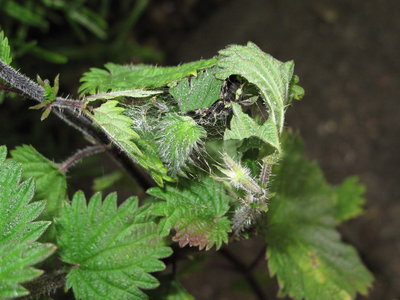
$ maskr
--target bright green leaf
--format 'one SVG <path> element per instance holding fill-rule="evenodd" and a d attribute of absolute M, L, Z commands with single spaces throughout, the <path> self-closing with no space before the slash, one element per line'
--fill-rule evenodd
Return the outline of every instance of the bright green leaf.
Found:
<path fill-rule="evenodd" d="M 243 77 L 258 88 L 262 97 L 268 106 L 271 120 L 277 127 L 279 132 L 283 130 L 285 109 L 289 99 L 289 84 L 293 75 L 294 63 L 291 61 L 284 63 L 274 58 L 261 50 L 253 43 L 249 42 L 246 46 L 236 45 L 232 45 L 223 50 L 219 51 L 220 56 L 217 64 L 222 70 L 217 75 L 217 77 L 224 80 L 231 75 L 239 75 Z"/>
<path fill-rule="evenodd" d="M 125 109 L 117 106 L 119 102 L 112 100 L 102 104 L 101 106 L 95 109 L 93 118 L 97 123 L 107 134 L 120 147 L 121 151 L 128 153 L 132 160 L 148 170 L 158 185 L 162 186 L 164 180 L 169 181 L 173 181 L 167 174 L 167 169 L 163 164 L 157 153 L 157 145 L 153 136 L 140 135 L 133 129 L 138 125 L 133 117 L 141 118 L 141 115 L 133 114 L 129 116 L 124 115 Z"/>
<path fill-rule="evenodd" d="M 36 186 L 35 200 L 41 200 L 46 199 L 46 207 L 42 215 L 42 219 L 50 220 L 54 217 L 57 216 L 67 197 L 67 186 L 65 174 L 62 173 L 57 165 L 43 156 L 35 149 L 31 146 L 27 145 L 16 147 L 16 149 L 11 151 L 12 158 L 22 164 L 23 176 L 24 179 L 32 177 L 34 179 Z"/>
<path fill-rule="evenodd" d="M 3 145 L 0 149 L 0 299 L 23 296 L 28 294 L 27 290 L 21 286 L 21 283 L 31 280 L 40 275 L 42 271 L 33 268 L 32 266 L 47 258 L 56 248 L 50 244 L 41 244 L 36 241 L 46 229 L 50 223 L 46 221 L 34 221 L 41 213 L 45 207 L 45 203 L 41 201 L 31 202 L 34 192 L 34 183 L 31 179 L 21 183 L 21 175 L 22 171 L 20 165 L 14 161 L 4 161 L 6 153 L 6 149 Z"/>
<path fill-rule="evenodd" d="M 359 215 L 363 212 L 362 206 L 365 202 L 365 200 L 362 196 L 365 191 L 365 186 L 358 184 L 358 177 L 348 177 L 336 190 L 337 200 L 336 211 L 336 219 L 339 223 L 344 221 L 355 217 Z"/>
<path fill-rule="evenodd" d="M 224 136 L 224 140 L 242 140 L 248 138 L 255 137 L 277 149 L 280 153 L 281 149 L 279 135 L 276 127 L 271 118 L 269 118 L 263 123 L 265 124 L 260 125 L 252 118 L 248 115 L 242 112 L 240 105 L 236 103 L 232 103 L 232 106 L 234 114 L 230 124 L 230 129 L 226 129 Z"/>
<path fill-rule="evenodd" d="M 174 113 L 170 113 L 160 122 L 157 138 L 159 149 L 159 154 L 175 175 L 190 159 L 190 155 L 199 148 L 207 134 L 203 127 L 199 126 L 191 117 L 185 116 L 180 116 Z"/>
<path fill-rule="evenodd" d="M 12 61 L 11 53 L 9 43 L 7 37 L 6 38 L 3 31 L 0 31 L 0 59 L 7 64 L 10 64 Z"/>
<path fill-rule="evenodd" d="M 91 94 L 133 89 L 150 88 L 160 87 L 188 76 L 197 74 L 197 71 L 211 67 L 217 62 L 215 58 L 207 60 L 202 60 L 183 64 L 179 66 L 171 67 L 157 67 L 145 65 L 120 65 L 109 63 L 105 65 L 106 70 L 96 68 L 92 68 L 89 72 L 84 73 L 81 79 L 82 84 L 79 89 L 79 93 L 82 95 L 87 93 Z"/>
<path fill-rule="evenodd" d="M 160 230 L 162 235 L 167 235 L 173 228 L 176 232 L 173 238 L 182 247 L 187 245 L 192 246 L 197 246 L 201 249 L 206 248 L 206 250 L 213 247 L 220 248 L 223 243 L 228 241 L 228 233 L 231 232 L 229 219 L 225 216 L 229 208 L 229 203 L 230 199 L 226 194 L 222 183 L 218 182 L 211 178 L 207 178 L 200 182 L 189 181 L 181 188 L 168 185 L 165 189 L 155 188 L 148 189 L 148 194 L 166 200 L 155 204 L 152 208 L 152 212 L 156 215 L 165 217 L 160 222 Z"/>
<path fill-rule="evenodd" d="M 117 106 L 118 102 L 113 100 L 104 103 L 99 107 L 95 109 L 93 117 L 97 124 L 106 132 L 108 136 L 115 140 L 115 142 L 119 144 L 121 148 L 127 152 L 134 157 L 137 155 L 142 155 L 141 151 L 138 148 L 134 141 L 139 139 L 139 135 L 130 127 L 134 125 L 133 120 L 127 116 L 123 114 L 125 110 L 124 108 Z"/>
<path fill-rule="evenodd" d="M 157 287 L 159 283 L 150 273 L 163 270 L 166 266 L 159 260 L 170 255 L 171 249 L 165 246 L 163 240 L 157 233 L 157 225 L 151 221 L 146 211 L 139 209 L 137 199 L 132 197 L 126 200 L 118 208 L 116 194 L 111 194 L 102 201 L 100 194 L 95 194 L 87 205 L 83 192 L 77 192 L 74 196 L 72 202 L 64 207 L 61 217 L 56 221 L 61 260 L 74 266 L 67 274 L 67 288 L 72 288 L 76 299 L 148 299 L 141 289 L 152 289 Z"/>
<path fill-rule="evenodd" d="M 170 89 L 170 93 L 177 101 L 181 111 L 185 113 L 189 111 L 207 107 L 211 106 L 215 102 L 219 99 L 221 88 L 223 81 L 219 80 L 215 78 L 215 68 L 210 69 L 202 72 L 196 77 L 186 78 L 182 80 L 175 86 Z"/>
<path fill-rule="evenodd" d="M 271 185 L 271 192 L 276 194 L 271 200 L 269 213 L 267 237 L 268 247 L 267 254 L 270 273 L 277 276 L 282 295 L 288 295 L 296 299 L 318 300 L 323 299 L 341 300 L 354 299 L 357 293 L 366 294 L 372 280 L 372 276 L 362 263 L 354 248 L 342 242 L 339 233 L 335 228 L 337 213 L 336 209 L 338 193 L 336 189 L 327 184 L 318 166 L 304 158 L 301 142 L 298 137 L 293 137 L 285 143 L 285 155 L 275 171 L 276 175 Z M 351 194 L 347 195 L 347 200 L 353 201 L 350 197 L 355 195 L 351 189 Z M 350 189 L 342 188 L 341 193 Z"/>

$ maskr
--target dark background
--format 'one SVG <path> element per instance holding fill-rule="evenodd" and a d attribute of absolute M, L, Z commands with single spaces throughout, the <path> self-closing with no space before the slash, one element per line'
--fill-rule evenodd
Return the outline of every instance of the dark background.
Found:
<path fill-rule="evenodd" d="M 117 57 L 97 56 L 91 59 L 73 61 L 65 65 L 50 64 L 27 55 L 18 60 L 22 71 L 32 75 L 38 72 L 52 78 L 60 71 L 64 94 L 76 90 L 80 74 L 90 66 L 100 66 L 108 61 L 125 62 L 144 60 L 167 64 L 174 64 L 213 56 L 220 49 L 231 43 L 243 44 L 250 40 L 280 60 L 294 59 L 296 66 L 295 71 L 301 78 L 301 84 L 306 90 L 306 97 L 289 109 L 286 124 L 301 133 L 305 141 L 307 155 L 320 164 L 329 182 L 336 185 L 347 176 L 356 174 L 367 187 L 366 197 L 367 201 L 365 214 L 341 227 L 345 241 L 355 245 L 368 268 L 374 273 L 375 279 L 370 295 L 361 299 L 400 299 L 400 159 L 398 154 L 400 149 L 400 98 L 400 57 L 400 2 L 396 0 L 340 0 L 334 1 L 314 0 L 300 1 L 278 0 L 198 0 L 184 1 L 150 1 L 134 28 L 128 34 L 139 43 L 162 54 L 141 59 L 127 54 Z M 12 98 L 0 106 L 0 144 L 14 145 L 25 143 L 32 144 L 45 155 L 60 160 L 85 143 L 79 135 L 54 118 L 41 124 L 38 120 L 38 113 L 26 110 L 27 104 L 17 103 Z M 250 295 L 237 291 L 244 288 L 239 275 L 232 270 L 226 260 L 217 254 L 213 254 L 204 267 L 200 268 L 184 281 L 186 287 L 197 299 L 254 299 Z M 51 30 L 45 34 L 32 32 L 41 44 L 52 42 L 68 43 L 69 29 L 59 26 L 56 33 Z M 233 245 L 234 254 L 250 261 L 262 247 L 258 241 Z M 85 186 L 85 176 L 80 176 L 79 182 L 71 181 L 71 189 Z M 265 279 L 265 289 L 275 293 L 276 287 L 273 281 Z M 83 47 L 88 45 L 71 39 L 71 43 Z M 266 266 L 260 262 L 259 271 Z"/>

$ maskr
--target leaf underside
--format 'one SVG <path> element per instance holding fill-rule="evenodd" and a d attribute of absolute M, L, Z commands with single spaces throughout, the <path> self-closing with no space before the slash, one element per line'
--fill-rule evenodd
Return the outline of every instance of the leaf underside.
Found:
<path fill-rule="evenodd" d="M 280 152 L 281 150 L 279 136 L 276 126 L 272 123 L 272 119 L 268 118 L 264 123 L 265 124 L 260 125 L 253 119 L 248 115 L 243 112 L 239 104 L 235 103 L 232 103 L 233 111 L 234 115 L 231 121 L 230 125 L 230 129 L 226 129 L 224 136 L 224 140 L 242 140 L 248 138 L 255 137 L 266 143 L 270 145 Z"/>
<path fill-rule="evenodd" d="M 183 188 L 179 188 L 171 186 L 166 186 L 165 190 L 158 188 L 152 188 L 148 190 L 148 194 L 165 200 L 154 205 L 152 211 L 155 215 L 164 216 L 159 225 L 162 235 L 168 235 L 173 228 L 176 232 L 173 240 L 179 243 L 182 248 L 187 245 L 192 246 L 197 246 L 201 249 L 205 248 L 207 250 L 211 248 L 215 245 L 217 249 L 221 247 L 222 243 L 227 242 L 230 230 L 230 222 L 225 215 L 228 211 L 230 198 L 225 193 L 222 183 L 218 182 L 211 178 L 207 178 L 200 182 L 192 181 L 186 183 Z"/>
<path fill-rule="evenodd" d="M 34 184 L 33 180 L 28 180 L 20 183 L 22 171 L 20 165 L 14 161 L 4 161 L 6 154 L 6 149 L 3 145 L 0 149 L 0 299 L 23 296 L 28 294 L 27 290 L 21 286 L 21 283 L 31 280 L 40 275 L 43 272 L 32 267 L 32 266 L 47 258 L 56 248 L 50 244 L 43 244 L 36 242 L 50 224 L 50 222 L 44 221 L 34 221 L 41 213 L 45 207 L 44 201 L 31 202 L 34 194 Z"/>
<path fill-rule="evenodd" d="M 260 49 L 252 42 L 248 42 L 247 46 L 236 45 L 232 45 L 223 50 L 219 50 L 219 55 L 217 66 L 221 67 L 221 71 L 216 74 L 217 78 L 225 79 L 232 75 L 239 75 L 243 77 L 249 82 L 255 85 L 259 90 L 261 96 L 269 108 L 270 117 L 280 133 L 282 131 L 284 123 L 284 115 L 286 107 L 289 101 L 289 85 L 293 75 L 294 63 L 291 61 L 284 63 L 274 58 Z"/>
<path fill-rule="evenodd" d="M 285 143 L 285 156 L 275 171 L 276 175 L 271 186 L 271 192 L 276 193 L 275 197 L 271 200 L 268 229 L 266 237 L 268 242 L 267 256 L 270 273 L 277 276 L 281 291 L 281 295 L 288 295 L 296 299 L 306 299 L 310 300 L 329 299 L 336 300 L 353 299 L 357 292 L 366 294 L 372 280 L 372 276 L 360 260 L 354 248 L 342 242 L 339 234 L 335 228 L 338 208 L 341 196 L 337 189 L 327 184 L 320 170 L 317 165 L 306 160 L 302 153 L 302 146 L 299 138 L 291 136 Z M 345 182 L 346 189 L 355 191 L 356 198 L 345 197 L 347 201 L 354 201 L 355 205 L 348 205 L 350 212 L 354 211 L 353 207 L 359 203 L 359 187 L 352 182 Z M 343 205 L 341 215 L 348 215 L 344 211 Z"/>
<path fill-rule="evenodd" d="M 138 202 L 136 198 L 130 198 L 126 200 L 118 208 L 116 194 L 110 194 L 102 202 L 100 193 L 94 195 L 87 205 L 83 192 L 77 192 L 74 196 L 72 202 L 64 207 L 61 216 L 57 221 L 58 239 L 61 259 L 65 262 L 74 265 L 67 275 L 67 288 L 72 288 L 76 299 L 148 299 L 141 289 L 152 289 L 158 286 L 158 280 L 148 273 L 162 270 L 166 267 L 159 259 L 166 257 L 171 254 L 171 249 L 165 246 L 163 240 L 157 233 L 157 226 L 149 218 L 148 213 L 143 209 L 138 209 Z"/>

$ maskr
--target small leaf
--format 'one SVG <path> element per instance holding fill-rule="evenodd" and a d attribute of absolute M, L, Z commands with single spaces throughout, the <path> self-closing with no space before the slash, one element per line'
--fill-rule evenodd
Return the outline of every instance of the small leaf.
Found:
<path fill-rule="evenodd" d="M 172 171 L 173 174 L 177 173 L 186 163 L 189 159 L 193 151 L 197 150 L 202 143 L 207 134 L 203 127 L 197 124 L 191 117 L 185 116 L 180 116 L 174 113 L 170 113 L 164 118 L 160 124 L 158 132 L 157 139 L 159 146 L 159 153 L 163 160 Z"/>
<path fill-rule="evenodd" d="M 365 191 L 365 186 L 358 184 L 358 177 L 349 177 L 340 185 L 336 189 L 337 200 L 336 211 L 336 220 L 340 223 L 344 221 L 355 217 L 360 215 L 363 211 L 362 207 L 366 200 L 362 196 Z"/>
<path fill-rule="evenodd" d="M 0 31 L 0 59 L 5 63 L 9 65 L 12 61 L 11 53 L 9 43 L 7 37 L 6 38 L 3 31 Z"/>
<path fill-rule="evenodd" d="M 222 243 L 227 242 L 230 230 L 230 222 L 225 215 L 228 211 L 230 198 L 226 194 L 222 183 L 216 181 L 210 178 L 207 178 L 200 182 L 193 181 L 187 182 L 182 188 L 173 187 L 169 185 L 163 190 L 159 188 L 152 188 L 147 191 L 148 194 L 165 200 L 154 205 L 151 211 L 156 215 L 165 217 L 160 222 L 160 230 L 162 235 L 167 235 L 173 228 L 176 232 L 173 240 L 178 242 L 181 247 L 188 246 L 197 246 L 201 249 L 206 248 L 206 251 L 215 245 L 217 249 L 221 247 Z"/>
<path fill-rule="evenodd" d="M 82 84 L 78 90 L 81 95 L 88 93 L 89 94 L 102 93 L 112 91 L 116 91 L 134 89 L 162 87 L 167 84 L 181 79 L 188 76 L 197 74 L 197 71 L 211 67 L 216 64 L 216 58 L 206 60 L 202 60 L 183 64 L 179 66 L 171 67 L 157 67 L 145 65 L 120 65 L 109 63 L 105 65 L 106 70 L 95 68 L 91 68 L 89 72 L 84 73 L 81 79 Z"/>
<path fill-rule="evenodd" d="M 224 140 L 240 140 L 253 137 L 257 137 L 264 142 L 272 146 L 280 152 L 281 150 L 279 135 L 276 126 L 272 123 L 272 119 L 268 118 L 262 125 L 257 124 L 256 121 L 246 114 L 242 112 L 240 105 L 236 103 L 232 103 L 233 113 L 234 111 L 234 116 L 231 121 L 230 129 L 226 129 L 224 136 Z"/>
<path fill-rule="evenodd" d="M 95 194 L 87 205 L 83 192 L 77 192 L 74 196 L 72 202 L 65 206 L 60 217 L 56 222 L 61 260 L 74 266 L 68 273 L 66 286 L 73 289 L 74 294 L 77 299 L 148 299 L 141 289 L 153 289 L 159 285 L 158 280 L 148 273 L 164 270 L 165 265 L 159 260 L 170 255 L 171 249 L 165 246 L 163 240 L 157 233 L 157 226 L 152 222 L 144 209 L 139 209 L 137 198 L 129 198 L 117 209 L 117 194 L 111 194 L 102 201 L 100 194 Z"/>
<path fill-rule="evenodd" d="M 125 109 L 117 106 L 119 102 L 112 100 L 102 104 L 102 105 L 94 110 L 94 115 L 93 117 L 96 123 L 106 132 L 108 136 L 114 140 L 116 144 L 120 147 L 121 151 L 125 151 L 132 159 L 132 161 L 137 163 L 148 170 L 158 185 L 162 186 L 164 180 L 169 181 L 173 181 L 167 174 L 167 169 L 163 164 L 157 153 L 157 145 L 153 137 L 141 136 L 133 129 L 136 125 L 134 119 L 125 115 Z"/>
<path fill-rule="evenodd" d="M 354 248 L 342 242 L 339 234 L 335 228 L 338 213 L 337 208 L 338 190 L 328 185 L 317 165 L 304 158 L 301 142 L 298 137 L 291 136 L 285 144 L 285 155 L 275 171 L 276 175 L 272 182 L 270 190 L 275 194 L 270 203 L 267 237 L 268 245 L 267 254 L 270 273 L 277 276 L 282 296 L 288 295 L 295 299 L 319 300 L 324 299 L 341 300 L 354 299 L 357 293 L 366 294 L 372 280 L 372 276 L 362 263 Z M 349 195 L 340 197 L 349 201 L 355 201 L 349 197 L 356 196 L 356 203 L 360 194 L 348 189 L 349 181 L 343 187 L 339 189 L 339 193 L 350 191 Z"/>
<path fill-rule="evenodd" d="M 142 153 L 134 142 L 134 141 L 139 139 L 139 135 L 130 127 L 134 125 L 133 120 L 127 116 L 123 115 L 125 109 L 117 106 L 118 102 L 113 100 L 104 103 L 99 107 L 95 109 L 93 117 L 97 124 L 112 138 L 119 144 L 121 148 L 128 152 L 131 156 L 142 155 Z"/>
<path fill-rule="evenodd" d="M 178 82 L 178 84 L 169 90 L 170 93 L 177 101 L 181 111 L 185 113 L 189 111 L 207 107 L 211 106 L 215 102 L 219 99 L 221 88 L 223 81 L 219 80 L 215 78 L 215 73 L 216 69 L 212 68 L 204 71 L 200 73 L 197 77 L 186 78 Z"/>
<path fill-rule="evenodd" d="M 22 164 L 23 176 L 24 179 L 32 177 L 36 184 L 36 193 L 34 199 L 37 200 L 41 200 L 46 199 L 46 207 L 41 217 L 46 220 L 52 220 L 53 217 L 58 216 L 60 210 L 67 198 L 67 186 L 65 174 L 62 173 L 56 164 L 47 159 L 31 146 L 27 145 L 16 147 L 16 149 L 11 151 L 12 158 Z"/>
<path fill-rule="evenodd" d="M 43 29 L 47 29 L 49 25 L 47 21 L 40 15 L 34 12 L 28 8 L 19 4 L 14 1 L 6 1 L 2 6 L 2 10 L 9 16 L 16 19 L 23 24 L 25 24 Z"/>
<path fill-rule="evenodd" d="M 45 203 L 41 201 L 37 202 L 31 202 L 34 192 L 34 183 L 31 179 L 20 183 L 22 170 L 19 164 L 11 160 L 3 162 L 6 152 L 6 148 L 1 146 L 0 151 L 0 299 L 23 296 L 28 294 L 27 290 L 21 286 L 22 283 L 31 280 L 40 275 L 42 271 L 33 268 L 32 266 L 46 259 L 56 248 L 50 244 L 41 244 L 36 241 L 44 232 L 51 222 L 44 221 L 34 221 L 41 213 L 45 207 Z"/>
<path fill-rule="evenodd" d="M 269 112 L 272 123 L 277 127 L 279 132 L 282 131 L 284 123 L 284 116 L 286 105 L 289 101 L 289 84 L 293 76 L 294 63 L 291 61 L 283 63 L 275 58 L 259 49 L 254 43 L 248 42 L 247 46 L 236 45 L 232 45 L 223 50 L 219 51 L 219 56 L 217 65 L 222 69 L 216 77 L 224 80 L 231 75 L 239 75 L 243 77 L 249 82 L 253 84 L 259 89 L 260 93 L 270 110 Z"/>

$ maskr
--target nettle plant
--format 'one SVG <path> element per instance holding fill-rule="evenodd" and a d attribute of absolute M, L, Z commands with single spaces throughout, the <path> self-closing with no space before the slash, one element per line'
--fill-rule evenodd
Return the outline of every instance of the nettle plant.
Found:
<path fill-rule="evenodd" d="M 177 264 L 172 252 L 188 246 L 204 250 L 213 248 L 226 253 L 226 244 L 260 235 L 265 239 L 269 277 L 277 277 L 281 296 L 287 295 L 295 299 L 353 299 L 357 293 L 366 294 L 372 280 L 371 274 L 364 266 L 354 248 L 342 242 L 336 226 L 362 212 L 364 189 L 353 176 L 338 186 L 329 186 L 317 165 L 304 157 L 301 139 L 284 127 L 285 112 L 294 100 L 302 98 L 304 91 L 299 85 L 292 61 L 282 62 L 265 53 L 250 41 L 246 46 L 232 45 L 220 51 L 216 57 L 171 67 L 106 64 L 104 69 L 93 68 L 81 77 L 80 100 L 58 97 L 58 77 L 53 83 L 39 78 L 36 83 L 12 68 L 10 51 L 6 37 L 1 34 L 0 53 L 1 90 L 19 94 L 38 102 L 33 108 L 43 109 L 42 120 L 51 112 L 81 132 L 93 145 L 78 152 L 59 165 L 46 158 L 31 146 L 24 145 L 10 151 L 9 159 L 4 145 L 0 149 L 0 298 L 53 296 L 58 289 L 72 290 L 75 299 L 147 299 L 193 299 L 179 282 L 179 274 L 165 264 Z M 103 199 L 99 192 L 87 199 L 80 190 L 68 199 L 66 175 L 73 164 L 86 156 L 107 150 L 147 191 L 147 198 L 140 201 L 134 196 L 117 203 L 117 196 L 114 192 Z M 114 182 L 111 176 L 104 179 L 103 185 Z M 246 279 L 253 276 L 247 271 Z M 257 295 L 262 298 L 262 292 L 258 290 Z"/>

